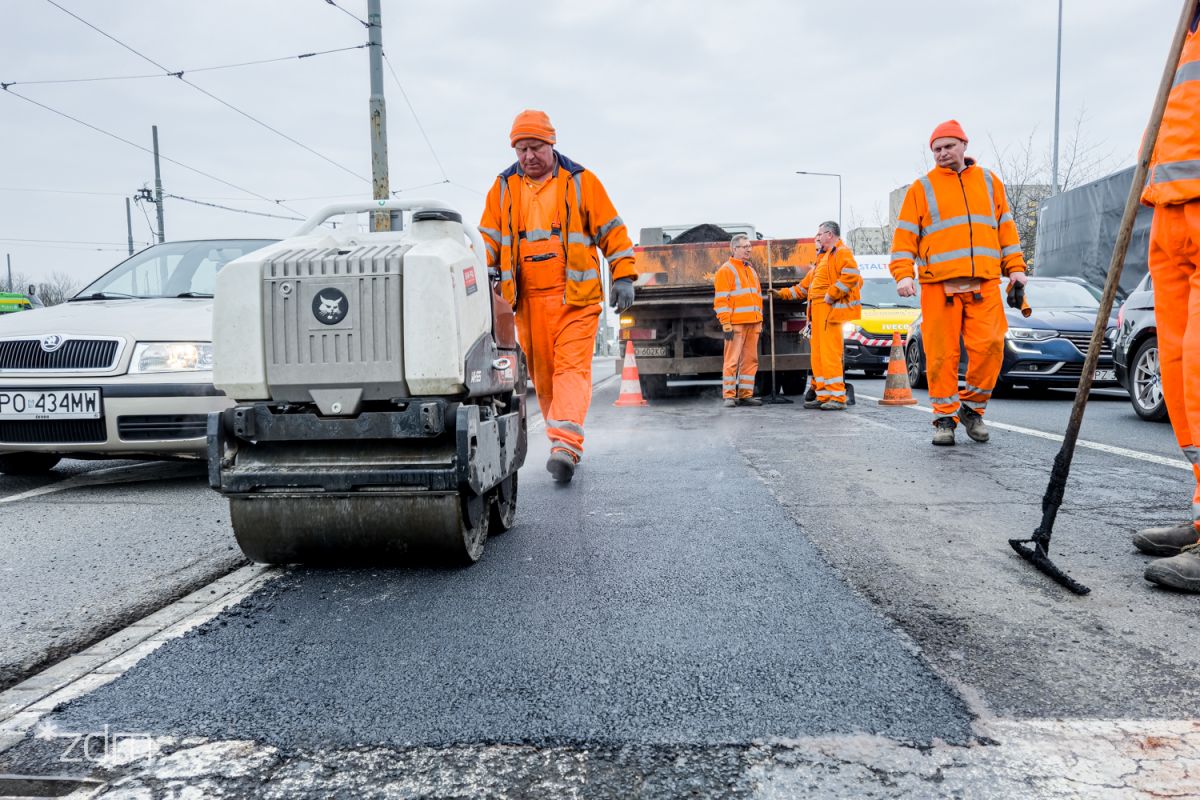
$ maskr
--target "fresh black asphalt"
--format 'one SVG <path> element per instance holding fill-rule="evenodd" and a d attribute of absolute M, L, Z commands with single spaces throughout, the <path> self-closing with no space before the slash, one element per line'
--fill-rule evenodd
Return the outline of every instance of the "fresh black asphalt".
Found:
<path fill-rule="evenodd" d="M 521 476 L 520 521 L 512 531 L 489 541 L 483 561 L 470 569 L 294 569 L 214 620 L 159 650 L 115 682 L 55 712 L 51 720 L 61 730 L 117 729 L 149 734 L 252 740 L 286 749 L 474 743 L 717 745 L 824 734 L 867 732 L 915 743 L 969 741 L 971 719 L 965 704 L 918 658 L 910 641 L 842 581 L 758 478 L 736 446 L 740 422 L 718 415 L 613 408 L 611 384 L 592 407 L 587 458 L 571 486 L 555 486 L 542 466 L 547 450 L 539 430 Z M 799 470 L 795 482 L 819 481 L 819 472 Z"/>

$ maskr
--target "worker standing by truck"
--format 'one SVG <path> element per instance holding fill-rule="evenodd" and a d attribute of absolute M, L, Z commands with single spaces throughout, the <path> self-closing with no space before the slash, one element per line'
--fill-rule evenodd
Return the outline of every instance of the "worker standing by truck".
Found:
<path fill-rule="evenodd" d="M 723 330 L 725 342 L 722 381 L 723 407 L 762 406 L 762 400 L 753 396 L 758 366 L 758 349 L 763 320 L 763 307 L 760 281 L 757 272 L 748 259 L 752 246 L 747 235 L 740 233 L 733 236 L 730 243 L 731 256 L 717 271 L 714 277 L 714 309 Z"/>
<path fill-rule="evenodd" d="M 1153 207 L 1148 264 L 1153 285 L 1162 389 L 1173 431 L 1196 476 L 1190 520 L 1178 525 L 1140 530 L 1134 537 L 1134 546 L 1151 555 L 1170 556 L 1150 562 L 1145 571 L 1146 580 L 1177 590 L 1200 593 L 1200 363 L 1200 116 L 1200 6 L 1196 8 L 1183 49 L 1150 162 L 1147 184 L 1141 196 L 1142 203 Z"/>
<path fill-rule="evenodd" d="M 636 271 L 633 247 L 625 226 L 596 175 L 555 150 L 556 132 L 545 112 L 527 109 L 516 116 L 509 136 L 518 160 L 498 176 L 488 194 L 479 229 L 486 245 L 489 269 L 499 273 L 501 296 L 515 306 L 518 335 L 530 371 L 552 449 L 546 467 L 556 482 L 569 482 L 584 451 L 584 423 L 590 403 L 592 352 L 603 300 L 597 245 L 611 266 L 613 307 L 621 314 L 633 304 Z"/>
<path fill-rule="evenodd" d="M 915 296 L 918 266 L 922 288 L 920 298 L 930 400 L 934 413 L 933 445 L 954 446 L 956 424 L 961 421 L 970 439 L 985 443 L 990 437 L 982 418 L 1001 369 L 1007 323 L 999 283 L 1002 274 L 1014 285 L 1026 284 L 1025 265 L 1017 231 L 1000 178 L 964 155 L 968 139 L 959 122 L 950 120 L 937 126 L 928 141 L 938 166 L 910 185 L 901 207 L 892 244 L 890 267 L 900 297 Z M 957 389 L 961 339 L 968 353 L 967 385 L 961 395 Z"/>
<path fill-rule="evenodd" d="M 844 379 L 843 356 L 844 347 L 843 324 L 861 316 L 861 275 L 851 250 L 840 238 L 840 226 L 835 221 L 826 221 L 819 225 L 815 238 L 820 253 L 816 265 L 799 285 L 776 291 L 776 297 L 793 300 L 808 300 L 808 315 L 811 332 L 812 364 L 812 377 L 815 400 L 804 402 L 804 407 L 826 410 L 845 410 L 847 406 L 847 392 Z"/>

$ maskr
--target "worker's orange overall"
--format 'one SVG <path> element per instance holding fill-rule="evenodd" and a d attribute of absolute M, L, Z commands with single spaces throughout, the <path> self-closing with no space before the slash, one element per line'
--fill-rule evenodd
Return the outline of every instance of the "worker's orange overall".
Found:
<path fill-rule="evenodd" d="M 921 324 L 930 402 L 936 417 L 957 418 L 960 402 L 982 415 L 992 395 L 1003 361 L 1007 322 L 998 279 L 981 281 L 978 292 L 947 293 L 946 287 L 954 281 L 923 283 L 921 289 Z M 958 368 L 961 356 L 960 339 L 967 355 L 966 386 L 960 394 L 958 387 Z"/>
<path fill-rule="evenodd" d="M 566 254 L 561 223 L 563 200 L 555 195 L 562 182 L 550 178 L 539 185 L 527 180 L 523 181 L 520 204 L 516 320 L 519 340 L 525 355 L 552 448 L 567 451 L 578 461 L 583 453 L 584 423 L 590 405 L 592 354 L 601 311 L 599 303 L 581 307 L 566 304 Z"/>
<path fill-rule="evenodd" d="M 1149 265 L 1153 285 L 1162 389 L 1173 431 L 1182 450 L 1191 463 L 1197 480 L 1192 507 L 1193 521 L 1200 535 L 1200 199 L 1182 204 L 1155 207 L 1151 230 Z"/>

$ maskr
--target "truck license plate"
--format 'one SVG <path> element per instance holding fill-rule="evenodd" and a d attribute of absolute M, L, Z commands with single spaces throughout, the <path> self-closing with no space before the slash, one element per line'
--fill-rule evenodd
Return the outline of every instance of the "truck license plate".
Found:
<path fill-rule="evenodd" d="M 641 346 L 635 345 L 634 352 L 637 357 L 667 357 L 669 354 L 669 348 L 665 345 L 643 345 Z"/>
<path fill-rule="evenodd" d="M 88 419 L 99 419 L 102 415 L 101 393 L 99 389 L 29 390 L 0 389 L 0 420 Z"/>
<path fill-rule="evenodd" d="M 1094 374 L 1094 381 L 1116 381 L 1115 370 L 1107 369 L 1097 369 Z"/>

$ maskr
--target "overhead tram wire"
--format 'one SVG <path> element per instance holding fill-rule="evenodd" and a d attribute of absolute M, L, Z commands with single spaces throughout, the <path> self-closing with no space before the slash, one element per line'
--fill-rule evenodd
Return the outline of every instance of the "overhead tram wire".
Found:
<path fill-rule="evenodd" d="M 299 221 L 305 221 L 305 217 L 288 216 L 232 207 L 177 195 L 164 193 L 164 197 L 198 205 L 242 214 L 286 220 Z"/>
<path fill-rule="evenodd" d="M 366 48 L 367 42 L 359 45 L 306 53 L 283 57 L 197 68 L 176 71 L 147 74 L 106 76 L 83 78 L 33 80 L 0 82 L 0 89 L 18 85 L 44 85 L 67 84 L 173 77 L 178 78 L 185 74 L 222 70 L 302 59 Z"/>
<path fill-rule="evenodd" d="M 390 73 L 409 109 L 419 130 L 427 145 L 446 183 L 451 182 L 447 173 L 417 113 L 396 73 L 394 68 L 386 53 L 381 51 L 382 58 L 387 65 Z"/>
<path fill-rule="evenodd" d="M 369 28 L 372 24 L 365 20 L 339 5 L 333 0 L 323 0 L 326 4 L 335 8 L 358 22 L 365 27 Z"/>
<path fill-rule="evenodd" d="M 173 74 L 182 82 L 258 125 L 270 131 L 341 170 L 365 182 L 370 183 L 370 179 L 343 165 L 305 144 L 203 88 L 184 77 L 183 73 L 172 70 L 101 29 L 53 0 L 45 0 L 47 2 L 88 27 L 168 74 Z"/>
<path fill-rule="evenodd" d="M 5 242 L 25 244 L 29 243 L 44 244 L 61 244 L 84 245 L 101 245 L 126 246 L 128 242 L 116 242 L 85 240 L 70 240 L 25 238 L 5 237 L 0 239 L 0 242 Z M 138 244 L 149 244 L 145 242 L 134 242 Z"/>
<path fill-rule="evenodd" d="M 82 125 L 90 129 L 149 154 L 154 154 L 153 150 L 123 137 L 14 91 L 10 88 L 4 91 L 6 95 L 18 98 L 38 107 Z M 294 214 L 303 213 L 267 196 L 243 187 L 167 156 L 160 153 L 158 158 L 243 193 L 274 204 Z"/>
<path fill-rule="evenodd" d="M 109 197 L 125 197 L 128 193 L 116 192 L 103 192 L 83 190 L 68 190 L 45 188 L 0 186 L 0 192 L 35 193 L 43 193 L 77 195 Z M 274 204 L 332 199 L 359 198 L 364 197 L 362 192 L 352 193 L 276 199 L 264 200 Z M 239 196 L 201 196 L 191 199 L 211 201 L 222 200 L 243 201 L 263 198 L 251 198 Z"/>

